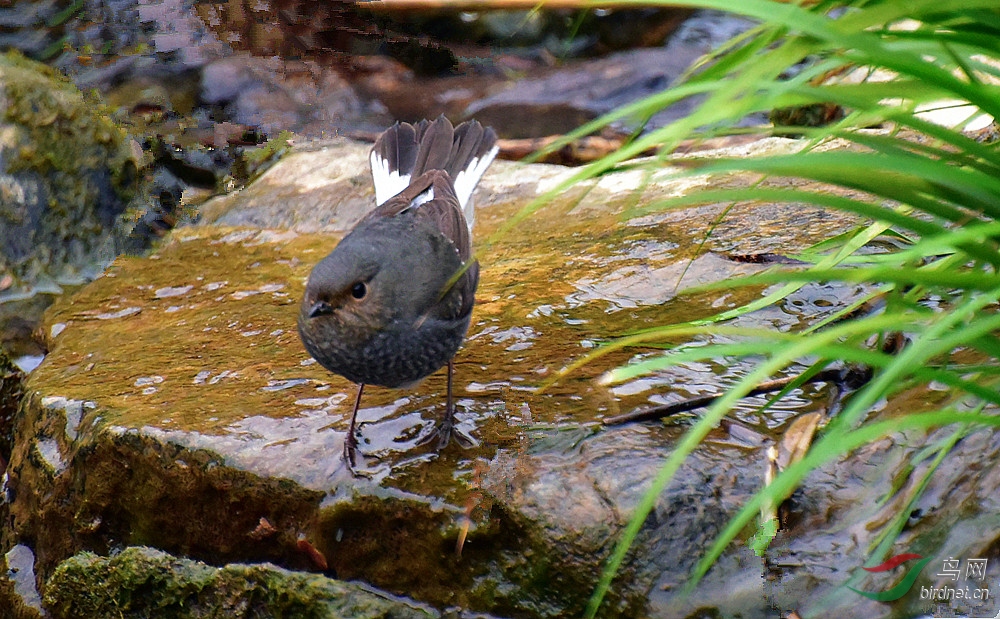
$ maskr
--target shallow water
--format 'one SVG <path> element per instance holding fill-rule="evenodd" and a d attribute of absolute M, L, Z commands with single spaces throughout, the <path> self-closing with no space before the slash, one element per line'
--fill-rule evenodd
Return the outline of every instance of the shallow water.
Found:
<path fill-rule="evenodd" d="M 550 449 L 571 449 L 581 437 L 598 431 L 601 418 L 637 407 L 720 391 L 750 369 L 749 361 L 689 364 L 606 389 L 594 380 L 613 366 L 661 352 L 649 348 L 618 351 L 551 383 L 561 369 L 609 339 L 661 324 L 702 318 L 757 297 L 759 288 L 678 296 L 679 289 L 761 269 L 712 253 L 692 254 L 693 221 L 664 216 L 623 226 L 615 212 L 568 217 L 580 204 L 572 200 L 551 206 L 488 245 L 480 243 L 481 282 L 467 342 L 455 359 L 458 431 L 479 442 L 471 450 L 452 447 L 439 454 L 418 445 L 444 411 L 444 370 L 409 391 L 367 387 L 359 415 L 360 473 L 403 491 L 434 495 L 461 506 L 466 484 L 454 485 L 455 476 L 470 481 L 475 462 L 492 460 L 499 448 L 539 440 Z M 31 379 L 43 391 L 51 383 L 67 399 L 99 402 L 101 424 L 132 428 L 192 447 L 211 447 L 242 467 L 295 480 L 310 488 L 336 494 L 338 485 L 351 481 L 340 458 L 355 386 L 319 367 L 302 348 L 294 322 L 308 270 L 337 242 L 331 235 L 211 227 L 181 229 L 150 258 L 120 257 L 99 280 L 48 314 L 52 352 Z M 744 326 L 786 329 L 829 312 L 859 291 L 827 287 L 801 291 L 784 305 L 739 319 Z M 734 416 L 755 435 L 776 434 L 791 415 L 821 406 L 820 387 L 805 387 L 762 415 L 755 412 L 762 399 L 742 402 Z M 516 208 L 511 204 L 483 208 L 475 235 L 486 239 Z M 713 440 L 730 442 L 723 431 Z"/>

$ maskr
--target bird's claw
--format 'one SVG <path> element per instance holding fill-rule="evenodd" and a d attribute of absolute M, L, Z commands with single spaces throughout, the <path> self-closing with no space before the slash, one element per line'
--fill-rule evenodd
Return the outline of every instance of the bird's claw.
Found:
<path fill-rule="evenodd" d="M 478 445 L 478 441 L 471 437 L 463 433 L 456 428 L 453 419 L 449 418 L 437 425 L 428 433 L 417 441 L 417 445 L 424 446 L 432 443 L 436 440 L 435 449 L 439 451 L 448 446 L 452 438 L 462 447 L 467 449 Z"/>
<path fill-rule="evenodd" d="M 357 443 L 357 439 L 350 431 L 345 438 L 344 449 L 344 458 L 346 466 L 353 476 L 357 476 L 355 469 L 356 465 Z"/>

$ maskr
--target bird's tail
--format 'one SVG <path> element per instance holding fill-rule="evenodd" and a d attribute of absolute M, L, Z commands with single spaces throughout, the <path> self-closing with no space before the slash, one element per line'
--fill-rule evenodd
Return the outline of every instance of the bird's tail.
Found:
<path fill-rule="evenodd" d="M 477 184 L 498 153 L 497 137 L 492 128 L 485 128 L 476 121 L 466 121 L 455 127 L 443 115 L 432 121 L 423 120 L 415 125 L 399 122 L 381 134 L 373 147 L 370 157 L 377 206 L 382 204 L 409 186 L 410 181 L 431 170 L 438 169 L 446 171 L 452 179 L 456 194 L 471 228 L 473 217 L 471 197 Z"/>

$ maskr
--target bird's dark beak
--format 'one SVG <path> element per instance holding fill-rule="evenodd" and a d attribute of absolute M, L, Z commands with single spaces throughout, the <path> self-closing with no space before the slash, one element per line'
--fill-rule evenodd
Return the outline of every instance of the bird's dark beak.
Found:
<path fill-rule="evenodd" d="M 310 309 L 308 314 L 309 318 L 314 318 L 321 316 L 329 315 L 333 313 L 333 309 L 331 305 L 324 301 L 317 301 Z"/>

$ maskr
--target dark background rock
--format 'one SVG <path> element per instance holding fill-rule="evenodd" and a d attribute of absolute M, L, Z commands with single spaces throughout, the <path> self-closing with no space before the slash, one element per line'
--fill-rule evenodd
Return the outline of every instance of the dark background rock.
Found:
<path fill-rule="evenodd" d="M 651 94 L 674 79 L 687 63 L 736 31 L 739 20 L 702 12 L 674 32 L 691 11 L 647 8 L 592 11 L 530 11 L 397 13 L 369 9 L 348 3 L 283 2 L 278 6 L 245 1 L 216 3 L 176 0 L 144 5 L 134 0 L 72 3 L 67 0 L 38 0 L 0 8 L 0 24 L 7 24 L 0 47 L 15 47 L 68 73 L 80 86 L 110 93 L 134 82 L 175 82 L 170 93 L 184 92 L 193 81 L 203 83 L 202 96 L 194 106 L 207 111 L 213 122 L 233 122 L 262 127 L 267 133 L 288 130 L 311 136 L 378 129 L 395 119 L 413 121 L 446 113 L 455 120 L 480 112 L 505 136 L 518 137 L 559 134 L 618 104 Z M 624 57 L 613 61 L 615 93 L 597 93 L 596 101 L 587 101 L 586 89 L 607 83 L 607 61 L 591 67 L 583 58 L 599 58 L 616 50 L 659 49 L 669 39 L 671 52 L 666 67 L 661 56 Z M 679 107 L 654 122 L 655 127 L 687 110 Z M 177 105 L 177 94 L 169 97 L 179 114 L 188 114 L 189 104 Z"/>
<path fill-rule="evenodd" d="M 81 88 L 98 88 L 105 90 L 122 80 L 143 75 L 172 75 L 200 65 L 209 58 L 227 53 L 228 49 L 195 15 L 194 8 L 197 3 L 191 0 L 167 0 L 155 3 L 142 3 L 137 0 L 29 0 L 7 3 L 0 8 L 0 49 L 17 49 L 31 58 L 51 64 L 71 76 Z"/>
<path fill-rule="evenodd" d="M 514 82 L 499 92 L 474 101 L 464 110 L 464 114 L 494 127 L 502 137 L 515 138 L 539 137 L 567 133 L 603 114 L 661 92 L 671 85 L 700 57 L 752 24 L 744 20 L 712 11 L 696 14 L 679 26 L 663 47 L 624 51 L 586 62 L 572 62 Z M 686 116 L 701 102 L 692 96 L 655 113 L 643 124 L 646 130 L 656 129 Z M 638 127 L 639 119 L 629 119 L 617 125 L 621 130 L 632 131 Z M 746 123 L 763 124 L 767 119 L 762 115 L 746 119 Z"/>
<path fill-rule="evenodd" d="M 553 71 L 544 77 L 524 79 L 515 83 L 507 90 L 474 102 L 466 110 L 467 114 L 497 129 L 501 137 L 514 138 L 537 137 L 567 133 L 617 107 L 663 90 L 689 65 L 695 54 L 683 55 L 664 49 L 645 49 L 618 53 L 609 57 Z M 692 103 L 682 108 L 673 112 L 680 116 L 688 112 Z"/>
<path fill-rule="evenodd" d="M 326 133 L 335 134 L 345 128 L 375 130 L 393 122 L 381 105 L 361 101 L 350 84 L 335 68 L 309 60 L 295 62 L 276 57 L 262 58 L 240 54 L 211 62 L 203 68 L 201 79 L 201 101 L 208 105 L 221 107 L 221 117 L 238 124 L 259 127 L 267 134 L 274 135 L 285 130 L 304 135 L 320 136 Z"/>
<path fill-rule="evenodd" d="M 14 420 L 24 393 L 23 386 L 24 373 L 12 363 L 1 347 L 0 350 L 0 469 L 6 470 L 7 463 L 10 459 L 11 449 L 13 444 Z"/>
<path fill-rule="evenodd" d="M 38 365 L 31 360 L 40 361 L 45 349 L 42 338 L 36 333 L 40 318 L 45 310 L 57 296 L 54 292 L 45 294 L 36 294 L 26 298 L 0 303 L 0 350 L 5 351 L 9 358 L 28 371 Z"/>

